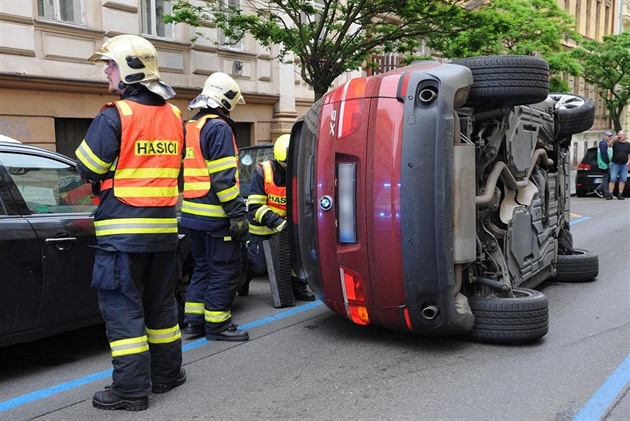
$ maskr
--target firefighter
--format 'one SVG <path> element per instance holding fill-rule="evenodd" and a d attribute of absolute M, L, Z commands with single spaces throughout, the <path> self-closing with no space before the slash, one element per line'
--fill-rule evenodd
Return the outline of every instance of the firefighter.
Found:
<path fill-rule="evenodd" d="M 287 158 L 290 135 L 285 133 L 277 139 L 274 145 L 274 159 L 262 162 L 252 174 L 248 202 L 248 210 L 251 222 L 250 227 L 250 237 L 247 250 L 247 275 L 245 281 L 238 290 L 239 296 L 247 296 L 249 292 L 249 283 L 253 277 L 264 276 L 267 272 L 266 261 L 262 242 L 271 236 L 286 229 L 287 223 L 285 219 L 287 214 L 286 191 L 286 178 Z M 302 301 L 315 301 L 315 295 L 308 290 L 306 282 L 296 277 L 292 270 L 291 285 L 295 299 Z"/>
<path fill-rule="evenodd" d="M 122 409 L 135 411 L 148 409 L 148 393 L 163 393 L 186 382 L 186 374 L 182 366 L 182 347 L 174 291 L 179 278 L 177 260 L 178 232 L 176 209 L 178 194 L 177 184 L 183 148 L 184 128 L 180 110 L 166 101 L 175 95 L 173 89 L 162 81 L 158 72 L 157 53 L 153 45 L 144 38 L 133 35 L 118 35 L 106 42 L 90 57 L 90 61 L 104 64 L 110 93 L 119 95 L 120 100 L 105 104 L 96 116 L 76 152 L 78 171 L 93 183 L 100 183 L 99 204 L 93 216 L 97 243 L 91 286 L 97 288 L 99 304 L 112 354 L 113 371 L 111 385 L 95 393 L 92 402 L 94 407 L 101 409 Z"/>
<path fill-rule="evenodd" d="M 239 191 L 237 160 L 237 149 L 235 139 L 236 124 L 230 117 L 230 113 L 237 105 L 245 102 L 235 81 L 226 73 L 216 72 L 206 79 L 202 92 L 189 104 L 189 109 L 200 109 L 186 125 L 186 150 L 184 162 L 184 198 L 182 206 L 181 225 L 191 230 L 192 252 L 195 263 L 193 274 L 187 293 L 185 306 L 184 333 L 193 336 L 206 336 L 207 340 L 244 341 L 249 340 L 249 332 L 238 329 L 232 320 L 231 308 L 242 277 L 241 249 L 243 245 L 242 239 L 248 232 L 246 204 Z"/>

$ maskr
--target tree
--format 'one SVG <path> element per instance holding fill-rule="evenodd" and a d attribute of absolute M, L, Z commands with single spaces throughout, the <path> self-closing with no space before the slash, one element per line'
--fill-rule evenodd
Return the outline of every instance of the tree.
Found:
<path fill-rule="evenodd" d="M 585 41 L 573 51 L 573 55 L 580 60 L 583 71 L 582 75 L 585 80 L 596 87 L 599 95 L 603 100 L 611 118 L 616 131 L 622 130 L 621 117 L 624 108 L 630 104 L 630 32 L 626 31 L 619 34 L 608 35 L 603 37 L 603 42 L 592 40 Z"/>
<path fill-rule="evenodd" d="M 302 79 L 313 88 L 316 100 L 325 94 L 336 78 L 348 70 L 354 70 L 364 65 L 371 55 L 394 52 L 402 54 L 411 53 L 419 46 L 421 39 L 453 37 L 456 32 L 468 28 L 469 20 L 464 17 L 469 11 L 461 7 L 468 0 L 256 0 L 241 0 L 247 7 L 229 6 L 223 1 L 200 1 L 174 0 L 172 14 L 165 19 L 169 22 L 183 22 L 198 28 L 204 21 L 214 22 L 230 40 L 240 40 L 246 32 L 264 46 L 280 45 L 279 59 L 292 58 L 290 52 L 299 60 Z"/>
<path fill-rule="evenodd" d="M 580 37 L 575 29 L 574 20 L 570 14 L 559 7 L 556 0 L 492 0 L 488 1 L 469 2 L 469 5 L 475 5 L 475 12 L 468 17 L 473 23 L 469 29 L 460 32 L 451 37 L 434 38 L 427 43 L 430 47 L 441 52 L 448 58 L 459 58 L 484 55 L 514 54 L 521 55 L 536 55 L 548 60 L 552 76 L 550 87 L 551 92 L 566 92 L 569 86 L 559 76 L 561 72 L 577 75 L 579 71 L 578 63 L 571 55 L 563 42 L 570 40 L 579 41 Z"/>

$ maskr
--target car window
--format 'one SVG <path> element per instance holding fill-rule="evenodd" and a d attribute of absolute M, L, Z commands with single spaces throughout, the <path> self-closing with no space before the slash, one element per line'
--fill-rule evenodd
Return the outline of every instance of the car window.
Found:
<path fill-rule="evenodd" d="M 64 162 L 46 157 L 18 153 L 0 152 L 0 161 L 12 178 L 32 214 L 69 213 L 91 212 L 96 208 L 97 200 L 92 191 L 91 184 L 82 178 L 74 167 Z"/>
<path fill-rule="evenodd" d="M 252 174 L 260 163 L 266 160 L 272 159 L 273 155 L 273 148 L 269 146 L 259 146 L 261 147 L 256 147 L 239 150 L 239 178 L 241 195 L 245 198 L 249 195 L 249 187 Z"/>

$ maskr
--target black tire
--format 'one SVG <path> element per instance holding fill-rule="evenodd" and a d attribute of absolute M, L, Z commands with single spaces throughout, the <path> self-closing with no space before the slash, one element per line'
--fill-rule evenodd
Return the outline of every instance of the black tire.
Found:
<path fill-rule="evenodd" d="M 587 191 L 583 189 L 576 189 L 576 196 L 579 197 L 586 197 L 587 195 Z"/>
<path fill-rule="evenodd" d="M 466 58 L 454 60 L 453 63 L 465 66 L 471 69 L 473 76 L 473 83 L 469 95 L 469 103 L 489 103 L 501 105 L 517 105 L 537 103 L 546 99 L 549 93 L 549 65 L 544 59 L 530 56 L 522 56 L 506 55 L 504 56 L 490 56 Z"/>
<path fill-rule="evenodd" d="M 574 134 L 580 133 L 590 129 L 594 123 L 595 113 L 595 105 L 593 101 L 587 98 L 574 94 L 552 93 L 548 97 L 555 102 L 555 107 L 557 110 L 560 126 L 558 134 L 559 139 L 565 138 Z"/>
<path fill-rule="evenodd" d="M 555 280 L 561 282 L 586 282 L 594 280 L 598 275 L 599 269 L 598 256 L 588 251 L 579 249 L 574 249 L 573 254 L 569 255 L 558 255 Z"/>
<path fill-rule="evenodd" d="M 475 321 L 473 329 L 467 336 L 475 341 L 494 343 L 520 343 L 534 341 L 544 336 L 548 331 L 548 299 L 542 292 L 525 288 L 513 288 L 514 297 L 510 298 L 486 297 L 473 296 L 468 299 L 472 311 L 475 316 Z"/>

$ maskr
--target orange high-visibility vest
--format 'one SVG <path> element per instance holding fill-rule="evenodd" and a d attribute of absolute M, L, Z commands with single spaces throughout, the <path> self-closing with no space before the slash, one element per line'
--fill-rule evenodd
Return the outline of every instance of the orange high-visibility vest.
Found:
<path fill-rule="evenodd" d="M 279 215 L 283 218 L 285 218 L 287 213 L 286 208 L 286 186 L 277 186 L 274 182 L 274 173 L 271 161 L 265 161 L 261 163 L 263 171 L 265 191 L 267 195 L 267 206 L 275 213 Z"/>
<path fill-rule="evenodd" d="M 198 119 L 187 122 L 186 133 L 186 151 L 184 161 L 184 198 L 189 199 L 203 197 L 209 193 L 211 186 L 211 178 L 208 169 L 208 163 L 203 156 L 201 149 L 201 131 L 208 119 L 221 118 L 217 115 L 213 114 L 207 114 Z M 232 136 L 234 150 L 237 151 L 236 142 L 234 136 Z M 235 182 L 239 185 L 238 174 Z"/>
<path fill-rule="evenodd" d="M 182 146 L 184 142 L 181 115 L 179 108 L 167 103 L 159 107 L 144 105 L 133 101 L 121 100 L 106 105 L 103 107 L 115 105 L 118 109 L 120 115 L 122 128 L 120 153 L 117 161 L 113 179 L 106 179 L 101 184 L 101 191 L 112 187 L 114 196 L 124 203 L 134 206 L 162 207 L 176 205 L 178 197 L 178 178 L 180 167 Z"/>

